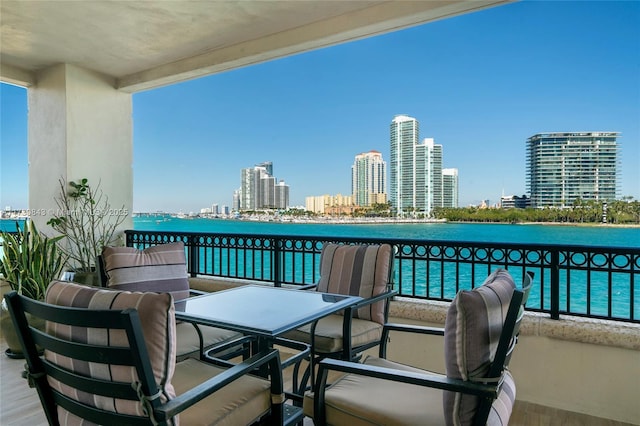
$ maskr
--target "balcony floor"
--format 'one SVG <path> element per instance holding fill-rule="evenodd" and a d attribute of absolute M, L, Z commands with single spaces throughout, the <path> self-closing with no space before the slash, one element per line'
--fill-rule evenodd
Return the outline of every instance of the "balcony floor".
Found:
<path fill-rule="evenodd" d="M 0 424 L 16 426 L 46 426 L 47 422 L 41 407 L 36 391 L 29 388 L 26 382 L 21 376 L 25 360 L 15 360 L 7 358 L 4 354 L 6 347 L 5 340 L 1 338 L 0 347 L 0 392 Z M 549 425 L 576 426 L 630 426 L 629 424 L 551 408 L 525 402 L 517 401 L 510 425 L 525 426 L 545 426 Z M 305 426 L 313 425 L 311 419 L 305 419 Z"/>

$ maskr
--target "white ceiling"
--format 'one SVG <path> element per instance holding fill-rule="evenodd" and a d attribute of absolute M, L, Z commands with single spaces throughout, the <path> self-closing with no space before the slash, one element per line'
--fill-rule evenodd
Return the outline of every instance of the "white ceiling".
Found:
<path fill-rule="evenodd" d="M 115 87 L 130 92 L 144 90 L 293 54 L 383 33 L 504 3 L 510 0 L 389 1 L 371 0 L 340 1 L 336 0 L 241 1 L 205 0 L 188 1 L 118 0 L 44 0 L 40 1 L 0 0 L 0 80 L 25 86 L 37 84 L 38 71 L 64 62 L 112 76 Z"/>

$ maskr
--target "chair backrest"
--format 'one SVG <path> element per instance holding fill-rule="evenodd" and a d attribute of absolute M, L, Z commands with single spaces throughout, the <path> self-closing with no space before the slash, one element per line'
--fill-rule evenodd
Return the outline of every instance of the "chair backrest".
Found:
<path fill-rule="evenodd" d="M 141 250 L 130 247 L 105 247 L 102 252 L 102 259 L 107 282 L 106 286 L 113 289 L 146 292 L 164 292 L 171 293 L 175 301 L 183 300 L 189 297 L 189 285 L 184 244 L 180 241 L 171 243 L 161 244 Z M 183 304 L 178 303 L 176 309 L 180 310 L 184 308 Z"/>
<path fill-rule="evenodd" d="M 483 285 L 470 291 L 462 290 L 457 294 L 448 311 L 445 326 L 445 349 L 446 371 L 448 377 L 480 383 L 491 383 L 499 385 L 495 398 L 483 399 L 476 396 L 447 391 L 443 393 L 446 420 L 448 424 L 494 424 L 494 421 L 503 421 L 505 425 L 510 416 L 515 399 L 515 383 L 506 369 L 514 349 L 526 299 L 530 290 L 533 274 L 526 272 L 523 290 L 517 289 L 510 274 L 505 269 L 498 269 L 488 277 Z"/>
<path fill-rule="evenodd" d="M 317 284 L 316 290 L 322 292 L 359 296 L 365 299 L 381 294 L 390 289 L 392 285 L 394 258 L 393 248 L 390 244 L 370 245 L 355 245 L 328 243 L 323 246 L 320 263 L 320 278 Z M 370 320 L 383 324 L 385 320 L 386 306 L 388 299 L 359 309 L 352 314 L 354 318 Z"/>
<path fill-rule="evenodd" d="M 166 294 L 123 292 L 83 286 L 67 282 L 53 281 L 47 290 L 46 303 L 35 301 L 12 292 L 5 297 L 27 361 L 27 379 L 36 388 L 50 425 L 77 424 L 83 419 L 95 424 L 154 424 L 147 413 L 176 396 L 171 381 L 175 367 L 175 313 L 171 296 Z M 46 320 L 46 331 L 41 331 L 31 326 L 32 316 Z M 44 357 L 38 357 L 38 347 L 44 348 Z"/>

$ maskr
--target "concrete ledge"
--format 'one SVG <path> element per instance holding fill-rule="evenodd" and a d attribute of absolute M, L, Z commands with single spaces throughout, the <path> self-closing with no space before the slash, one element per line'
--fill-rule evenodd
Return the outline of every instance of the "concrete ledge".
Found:
<path fill-rule="evenodd" d="M 541 336 L 568 341 L 618 347 L 640 351 L 640 325 L 628 323 L 571 316 L 563 316 L 558 320 L 552 320 L 546 314 L 527 312 L 521 326 L 521 335 Z M 420 300 L 398 297 L 391 302 L 389 317 L 400 318 L 431 323 L 437 325 L 444 326 L 449 303 L 444 302 Z"/>

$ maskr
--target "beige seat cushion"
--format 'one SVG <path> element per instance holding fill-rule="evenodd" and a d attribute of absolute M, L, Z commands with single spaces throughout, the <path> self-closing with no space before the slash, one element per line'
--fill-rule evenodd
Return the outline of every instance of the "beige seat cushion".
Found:
<path fill-rule="evenodd" d="M 342 350 L 342 335 L 344 316 L 335 314 L 323 318 L 319 320 L 315 330 L 315 353 L 332 353 Z M 351 326 L 351 335 L 352 347 L 356 347 L 368 343 L 380 340 L 383 326 L 375 322 L 361 319 L 353 318 Z M 307 325 L 287 333 L 283 337 L 293 340 L 310 343 L 311 329 L 311 325 Z"/>
<path fill-rule="evenodd" d="M 440 426 L 445 424 L 442 406 L 442 391 L 436 389 L 349 374 L 335 381 L 326 391 L 326 413 L 327 423 L 331 425 L 401 425 L 420 426 L 436 425 Z M 425 371 L 376 357 L 369 357 L 364 360 L 365 364 L 408 371 L 421 372 Z M 309 392 L 305 395 L 303 407 L 305 416 L 313 417 L 313 394 Z"/>
<path fill-rule="evenodd" d="M 188 357 L 199 357 L 200 351 L 200 341 L 196 330 L 193 324 L 185 322 L 178 322 L 176 325 L 176 331 L 177 335 L 176 342 L 176 356 L 179 361 Z M 212 346 L 229 340 L 233 338 L 238 338 L 242 336 L 241 333 L 214 327 L 197 325 L 202 333 L 205 344 L 205 349 Z"/>
<path fill-rule="evenodd" d="M 254 376 L 244 376 L 186 410 L 179 415 L 180 424 L 186 426 L 212 425 L 223 426 L 234 426 L 251 424 L 269 411 L 271 398 L 270 393 L 270 385 L 268 381 Z M 176 364 L 176 368 L 172 383 L 178 395 L 196 386 L 204 381 L 225 371 L 224 369 L 192 359 L 187 359 Z"/>

